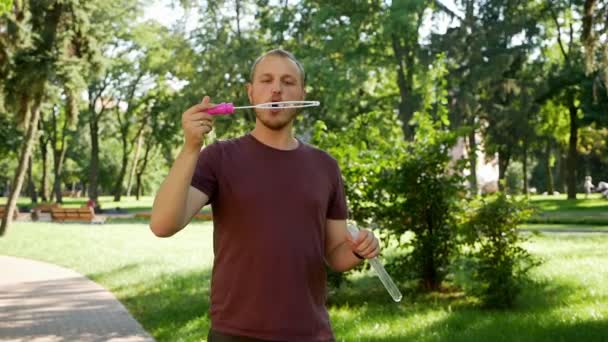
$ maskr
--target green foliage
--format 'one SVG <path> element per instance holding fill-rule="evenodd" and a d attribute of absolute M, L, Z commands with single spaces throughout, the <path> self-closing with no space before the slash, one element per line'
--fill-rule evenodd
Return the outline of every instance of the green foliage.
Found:
<path fill-rule="evenodd" d="M 521 162 L 511 162 L 505 176 L 505 191 L 510 194 L 521 194 L 523 187 L 523 167 Z"/>
<path fill-rule="evenodd" d="M 374 220 L 377 216 L 382 202 L 386 200 L 387 194 L 380 186 L 381 175 L 395 168 L 403 155 L 405 145 L 400 126 L 395 114 L 391 112 L 376 111 L 359 115 L 346 126 L 335 132 L 328 130 L 326 124 L 322 121 L 317 121 L 312 132 L 311 143 L 325 150 L 336 158 L 341 168 L 348 204 L 350 218 L 362 222 Z M 333 288 L 339 288 L 344 280 L 344 275 L 340 273 L 329 272 L 328 281 Z"/>
<path fill-rule="evenodd" d="M 360 115 L 340 130 L 336 132 L 329 131 L 323 121 L 318 121 L 314 128 L 311 143 L 327 151 L 337 160 L 342 170 L 347 197 L 352 220 L 367 221 L 376 219 L 379 206 L 387 198 L 387 194 L 378 186 L 382 174 L 388 172 L 399 165 L 399 159 L 403 157 L 405 150 L 405 145 L 402 133 L 399 127 L 399 123 L 394 113 L 377 111 Z"/>
<path fill-rule="evenodd" d="M 451 161 L 449 150 L 454 143 L 457 135 L 442 128 L 442 121 L 432 121 L 428 115 L 417 113 L 414 118 L 418 126 L 415 141 L 408 146 L 405 157 L 397 168 L 384 176 L 380 186 L 388 196 L 377 216 L 377 221 L 398 239 L 407 231 L 414 232 L 414 237 L 403 248 L 412 250 L 411 254 L 405 254 L 395 260 L 396 267 L 390 268 L 394 274 L 405 276 L 412 271 L 405 267 L 413 267 L 415 278 L 421 280 L 423 288 L 430 290 L 438 289 L 447 273 L 449 263 L 456 246 L 456 226 L 462 213 L 461 204 L 464 194 L 463 179 L 460 175 L 464 164 Z"/>
<path fill-rule="evenodd" d="M 528 279 L 529 271 L 534 267 L 539 265 L 539 261 L 532 257 L 530 253 L 521 246 L 525 239 L 518 233 L 517 226 L 532 214 L 526 199 L 518 200 L 503 193 L 496 196 L 484 198 L 471 206 L 471 216 L 463 227 L 463 232 L 465 251 L 463 255 L 455 265 L 456 283 L 464 288 L 466 292 L 479 297 L 485 306 L 491 308 L 508 308 L 512 307 L 524 284 Z"/>
<path fill-rule="evenodd" d="M 13 0 L 0 0 L 0 15 L 2 15 L 8 12 L 10 12 L 9 11 L 13 5 Z"/>

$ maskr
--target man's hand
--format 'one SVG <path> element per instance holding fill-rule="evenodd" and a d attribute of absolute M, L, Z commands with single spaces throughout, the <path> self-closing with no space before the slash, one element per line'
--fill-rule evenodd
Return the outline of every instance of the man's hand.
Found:
<path fill-rule="evenodd" d="M 207 134 L 213 129 L 213 116 L 204 112 L 215 105 L 211 104 L 209 96 L 205 96 L 201 103 L 191 107 L 182 114 L 182 126 L 185 138 L 185 148 L 199 151 L 203 143 L 204 137 Z"/>
<path fill-rule="evenodd" d="M 380 251 L 380 245 L 378 240 L 372 231 L 363 228 L 359 230 L 356 240 L 349 234 L 347 234 L 347 238 L 351 248 L 353 252 L 366 259 L 370 259 L 375 257 L 379 255 Z"/>

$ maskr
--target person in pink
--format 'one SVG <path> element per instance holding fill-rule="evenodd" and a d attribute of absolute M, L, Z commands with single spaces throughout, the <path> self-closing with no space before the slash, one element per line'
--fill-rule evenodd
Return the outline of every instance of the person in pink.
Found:
<path fill-rule="evenodd" d="M 183 113 L 181 121 L 186 141 L 168 175 L 160 187 L 154 201 L 150 227 L 155 236 L 168 237 L 183 229 L 205 204 L 211 204 L 213 215 L 214 260 L 211 284 L 209 341 L 335 341 L 326 306 L 326 278 L 325 265 L 338 272 L 354 269 L 363 259 L 376 257 L 380 251 L 379 241 L 370 230 L 362 229 L 356 239 L 351 238 L 346 227 L 347 209 L 341 172 L 336 160 L 326 152 L 305 143 L 293 135 L 293 123 L 298 113 L 292 108 L 255 109 L 256 123 L 252 131 L 238 138 L 213 143 L 201 149 L 205 135 L 213 129 L 213 117 L 205 112 L 214 106 L 206 95 L 201 103 L 193 106 Z M 278 49 L 263 54 L 253 64 L 247 91 L 251 104 L 284 101 L 302 101 L 305 97 L 305 73 L 301 63 L 289 52 Z"/>

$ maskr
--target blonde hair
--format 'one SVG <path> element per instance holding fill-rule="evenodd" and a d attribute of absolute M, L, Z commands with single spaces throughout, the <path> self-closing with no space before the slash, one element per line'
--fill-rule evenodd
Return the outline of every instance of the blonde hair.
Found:
<path fill-rule="evenodd" d="M 282 57 L 287 58 L 294 62 L 298 68 L 302 81 L 302 86 L 305 86 L 306 80 L 306 75 L 302 63 L 296 59 L 296 57 L 291 53 L 285 50 L 281 49 L 273 49 L 263 54 L 256 59 L 253 64 L 250 73 L 250 82 L 253 82 L 256 67 L 262 59 L 268 56 L 278 56 Z"/>

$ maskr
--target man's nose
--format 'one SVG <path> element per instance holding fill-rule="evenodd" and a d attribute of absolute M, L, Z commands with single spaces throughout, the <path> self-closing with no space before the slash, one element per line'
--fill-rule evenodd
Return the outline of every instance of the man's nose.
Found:
<path fill-rule="evenodd" d="M 282 91 L 282 86 L 280 81 L 274 81 L 272 85 L 272 89 L 271 89 L 273 93 L 280 94 Z"/>

